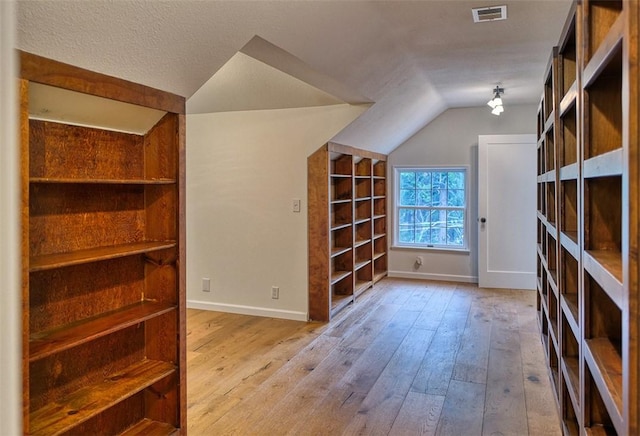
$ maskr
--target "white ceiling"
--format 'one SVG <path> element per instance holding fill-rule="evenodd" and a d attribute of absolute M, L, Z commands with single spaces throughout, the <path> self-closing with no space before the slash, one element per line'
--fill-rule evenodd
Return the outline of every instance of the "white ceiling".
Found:
<path fill-rule="evenodd" d="M 464 1 L 460 0 L 388 1 L 288 1 L 100 0 L 82 1 L 19 0 L 18 5 L 18 46 L 23 50 L 190 97 L 241 50 L 244 55 L 240 57 L 249 71 L 242 74 L 227 74 L 225 81 L 239 80 L 228 89 L 266 95 L 274 106 L 279 98 L 272 86 L 280 87 L 283 107 L 302 103 L 289 95 L 289 85 L 281 77 L 274 82 L 260 82 L 258 70 L 276 77 L 266 64 L 284 72 L 318 89 L 311 100 L 327 103 L 333 99 L 355 103 L 375 102 L 368 111 L 334 138 L 338 142 L 385 153 L 394 149 L 447 108 L 484 105 L 491 95 L 491 89 L 499 82 L 505 89 L 504 106 L 537 103 L 542 89 L 542 75 L 553 46 L 558 40 L 572 0 Z M 508 20 L 473 24 L 471 7 L 507 4 Z M 232 110 L 260 108 L 236 104 Z M 212 96 L 231 101 L 231 93 Z M 303 93 L 312 90 L 297 82 Z"/>

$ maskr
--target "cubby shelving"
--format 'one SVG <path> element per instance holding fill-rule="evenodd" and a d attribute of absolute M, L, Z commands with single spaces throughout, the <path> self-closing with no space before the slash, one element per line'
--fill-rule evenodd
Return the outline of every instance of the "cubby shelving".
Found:
<path fill-rule="evenodd" d="M 640 107 L 638 26 L 640 22 L 640 4 L 621 0 L 584 0 L 574 2 L 557 46 L 542 81 L 542 97 L 537 116 L 538 142 L 538 248 L 538 291 L 537 304 L 541 335 L 555 388 L 564 434 L 640 434 L 639 392 L 640 342 L 639 266 L 637 253 L 640 245 L 640 236 L 637 212 L 640 205 L 639 160 L 640 127 L 637 122 Z M 557 366 L 552 352 L 555 330 L 559 332 L 561 383 L 557 385 Z M 557 279 L 560 311 L 554 310 L 554 242 L 557 249 Z M 551 323 L 556 313 L 559 317 L 558 328 Z M 547 148 L 551 143 L 556 149 L 555 155 Z M 549 173 L 553 167 L 558 174 Z"/>
<path fill-rule="evenodd" d="M 308 183 L 309 205 L 308 215 L 309 233 L 309 315 L 312 320 L 327 321 L 387 274 L 386 183 L 386 156 L 328 142 L 308 158 Z"/>
<path fill-rule="evenodd" d="M 178 434 L 186 431 L 186 381 L 184 181 L 184 98 L 26 53 L 20 51 L 21 65 L 20 73 L 22 168 L 23 362 L 24 434 L 130 434 L 140 430 L 157 434 Z"/>

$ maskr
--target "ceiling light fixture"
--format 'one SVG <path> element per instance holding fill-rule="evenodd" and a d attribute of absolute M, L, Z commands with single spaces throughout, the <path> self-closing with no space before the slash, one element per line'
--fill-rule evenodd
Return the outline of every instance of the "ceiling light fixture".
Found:
<path fill-rule="evenodd" d="M 493 91 L 495 96 L 487 103 L 492 109 L 492 114 L 499 116 L 504 110 L 503 103 L 500 95 L 504 93 L 504 88 L 499 88 L 501 87 L 497 86 Z"/>

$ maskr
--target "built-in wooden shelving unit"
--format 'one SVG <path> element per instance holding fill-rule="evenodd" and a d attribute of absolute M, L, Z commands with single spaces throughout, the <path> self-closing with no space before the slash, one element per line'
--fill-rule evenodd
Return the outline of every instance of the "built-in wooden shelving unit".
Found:
<path fill-rule="evenodd" d="M 23 387 L 24 433 L 36 435 L 71 434 L 186 434 L 185 232 L 184 227 L 184 98 L 21 52 L 22 233 L 23 299 Z"/>
<path fill-rule="evenodd" d="M 308 158 L 309 284 L 309 315 L 312 320 L 329 321 L 333 315 L 355 300 L 359 295 L 385 276 L 387 272 L 386 156 L 337 144 L 327 143 Z"/>
<path fill-rule="evenodd" d="M 640 298 L 638 286 L 638 211 L 640 195 L 639 149 L 638 26 L 640 17 L 638 3 L 619 0 L 605 1 L 582 0 L 573 5 L 558 45 L 554 50 L 544 78 L 544 90 L 538 113 L 538 310 L 540 329 L 565 434 L 614 434 L 627 435 L 640 433 L 640 404 L 638 372 L 640 368 Z M 557 260 L 557 272 L 552 271 Z"/>

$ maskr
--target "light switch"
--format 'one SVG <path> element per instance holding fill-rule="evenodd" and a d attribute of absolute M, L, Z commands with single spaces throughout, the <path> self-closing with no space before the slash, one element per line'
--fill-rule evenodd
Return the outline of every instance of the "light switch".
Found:
<path fill-rule="evenodd" d="M 300 212 L 301 204 L 301 200 L 299 199 L 293 199 L 293 212 L 298 213 Z"/>

